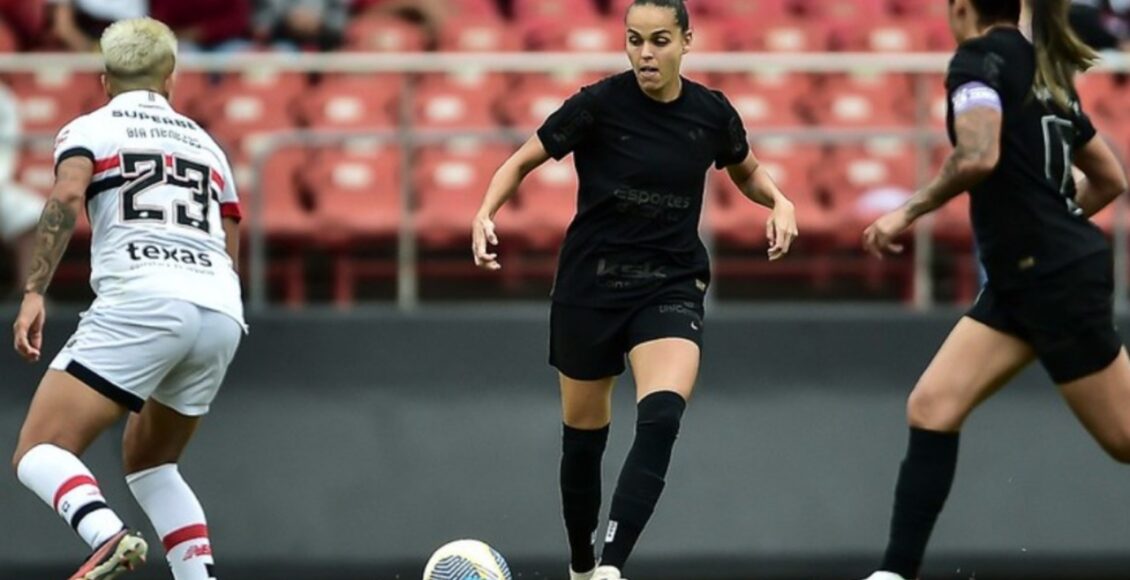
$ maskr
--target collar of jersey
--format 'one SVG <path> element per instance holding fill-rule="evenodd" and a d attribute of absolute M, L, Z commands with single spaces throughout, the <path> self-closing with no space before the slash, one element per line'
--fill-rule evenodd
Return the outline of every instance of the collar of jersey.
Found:
<path fill-rule="evenodd" d="M 138 105 L 142 104 L 155 105 L 170 109 L 171 107 L 167 99 L 163 96 L 155 92 L 147 90 L 131 90 L 118 95 L 111 100 L 111 103 L 117 105 Z"/>

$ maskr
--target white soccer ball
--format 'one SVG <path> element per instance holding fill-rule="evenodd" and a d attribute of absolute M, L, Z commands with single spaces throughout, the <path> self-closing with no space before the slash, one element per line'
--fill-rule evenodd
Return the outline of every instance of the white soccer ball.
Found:
<path fill-rule="evenodd" d="M 434 552 L 426 565 L 423 580 L 513 580 L 508 565 L 500 554 L 488 545 L 480 541 L 466 539 L 448 543 Z"/>

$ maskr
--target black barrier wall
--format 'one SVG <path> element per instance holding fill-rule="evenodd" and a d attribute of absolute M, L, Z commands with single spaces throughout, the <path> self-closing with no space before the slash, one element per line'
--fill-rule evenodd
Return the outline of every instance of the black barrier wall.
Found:
<path fill-rule="evenodd" d="M 406 316 L 389 311 L 281 313 L 251 319 L 252 326 L 213 410 L 181 465 L 205 505 L 219 563 L 272 563 L 347 566 L 377 575 L 270 573 L 271 578 L 417 578 L 430 550 L 451 539 L 473 537 L 488 541 L 524 567 L 524 578 L 562 578 L 566 554 L 556 486 L 560 427 L 555 374 L 545 363 L 546 307 L 437 308 Z M 920 315 L 889 309 L 717 309 L 709 313 L 701 385 L 686 417 L 663 501 L 637 553 L 638 570 L 680 570 L 683 579 L 768 577 L 766 570 L 788 568 L 795 578 L 836 577 L 853 578 L 877 560 L 884 544 L 894 480 L 905 445 L 904 398 L 958 314 Z M 977 570 L 1046 570 L 1090 566 L 1129 579 L 1130 469 L 1113 463 L 1086 435 L 1037 366 L 973 416 L 965 431 L 957 482 L 933 544 L 931 569 L 941 578 L 986 577 Z M 7 470 L 0 477 L 0 578 L 49 578 L 48 573 L 15 570 L 81 561 L 86 547 Z M 0 450 L 12 450 L 23 414 L 45 362 L 29 367 L 10 353 L 0 354 Z M 149 530 L 120 478 L 116 433 L 104 437 L 86 456 L 110 501 L 128 521 Z M 605 479 L 608 494 L 634 429 L 631 380 L 626 377 L 619 389 Z M 76 312 L 51 311 L 47 332 L 48 352 L 54 354 L 76 323 Z M 137 578 L 167 578 L 160 565 Z"/>

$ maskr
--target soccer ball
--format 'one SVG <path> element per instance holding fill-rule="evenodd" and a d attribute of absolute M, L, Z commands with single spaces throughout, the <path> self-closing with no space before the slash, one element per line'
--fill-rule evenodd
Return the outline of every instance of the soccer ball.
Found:
<path fill-rule="evenodd" d="M 459 540 L 444 545 L 434 552 L 426 565 L 423 580 L 512 580 L 511 572 L 504 558 L 487 544 L 476 540 Z"/>

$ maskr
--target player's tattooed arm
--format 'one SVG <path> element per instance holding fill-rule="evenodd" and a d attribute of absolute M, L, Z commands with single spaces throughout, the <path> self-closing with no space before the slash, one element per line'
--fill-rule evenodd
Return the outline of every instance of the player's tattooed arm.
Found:
<path fill-rule="evenodd" d="M 945 161 L 938 175 L 926 186 L 917 192 L 906 204 L 907 216 L 911 222 L 940 207 L 954 197 L 970 189 L 990 175 L 999 161 L 1002 115 L 1000 111 L 989 107 L 975 107 L 956 116 L 954 124 L 957 144 Z"/>
<path fill-rule="evenodd" d="M 60 163 L 57 169 L 55 185 L 42 213 L 36 231 L 32 265 L 25 287 L 25 293 L 44 294 L 50 283 L 72 236 L 81 210 L 86 188 L 90 182 L 93 170 L 93 164 L 89 159 L 82 157 L 71 157 Z"/>

